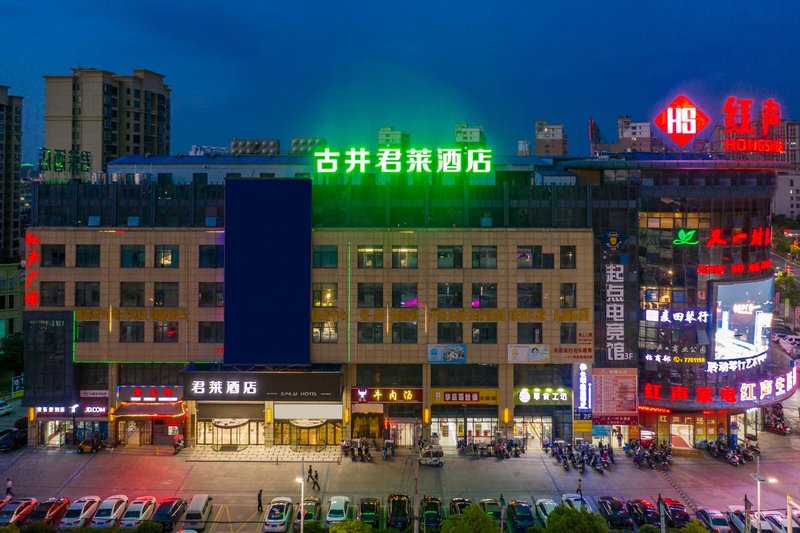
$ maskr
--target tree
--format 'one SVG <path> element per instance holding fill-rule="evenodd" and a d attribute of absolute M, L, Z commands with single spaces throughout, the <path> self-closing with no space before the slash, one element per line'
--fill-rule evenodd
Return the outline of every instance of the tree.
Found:
<path fill-rule="evenodd" d="M 775 291 L 780 292 L 780 298 L 782 302 L 789 298 L 792 305 L 800 304 L 800 293 L 795 282 L 795 278 L 784 271 L 780 271 L 775 277 Z"/>
<path fill-rule="evenodd" d="M 315 521 L 306 521 L 304 524 L 304 533 L 325 533 L 324 527 L 319 523 Z M 297 529 L 299 532 L 299 524 L 297 524 Z"/>
<path fill-rule="evenodd" d="M 162 533 L 163 527 L 161 523 L 153 521 L 145 521 L 139 525 L 136 529 L 136 533 Z"/>
<path fill-rule="evenodd" d="M 10 369 L 17 375 L 23 371 L 24 365 L 23 352 L 24 354 L 23 337 L 21 333 L 16 333 L 3 338 L 0 342 L 0 367 Z"/>
<path fill-rule="evenodd" d="M 694 519 L 688 522 L 684 528 L 674 530 L 675 532 L 684 533 L 706 533 L 707 529 L 701 521 Z"/>
<path fill-rule="evenodd" d="M 549 515 L 546 530 L 547 533 L 572 533 L 578 531 L 588 533 L 608 533 L 608 527 L 606 523 L 600 515 L 583 510 L 577 510 L 563 506 L 559 506 Z"/>
<path fill-rule="evenodd" d="M 469 505 L 461 514 L 451 517 L 444 521 L 441 529 L 442 533 L 476 533 L 499 532 L 499 527 L 496 522 L 476 505 Z"/>
<path fill-rule="evenodd" d="M 660 528 L 657 527 L 650 524 L 646 524 L 644 525 L 639 527 L 638 530 L 639 533 L 660 533 Z"/>
<path fill-rule="evenodd" d="M 335 525 L 330 528 L 330 533 L 372 533 L 372 527 L 357 520 L 351 519 Z"/>

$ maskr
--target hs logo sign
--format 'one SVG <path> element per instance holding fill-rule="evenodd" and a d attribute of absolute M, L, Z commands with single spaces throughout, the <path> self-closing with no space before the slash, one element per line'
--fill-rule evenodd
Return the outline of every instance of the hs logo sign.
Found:
<path fill-rule="evenodd" d="M 680 146 L 684 146 L 690 142 L 697 134 L 701 130 L 709 123 L 708 117 L 700 110 L 685 96 L 681 95 L 668 105 L 655 119 L 655 124 L 671 138 L 674 142 Z"/>

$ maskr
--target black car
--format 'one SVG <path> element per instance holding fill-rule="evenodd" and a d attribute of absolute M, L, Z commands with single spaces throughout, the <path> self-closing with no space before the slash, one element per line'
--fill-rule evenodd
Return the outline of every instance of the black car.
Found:
<path fill-rule="evenodd" d="M 664 498 L 664 502 L 666 505 L 666 509 L 665 513 L 672 527 L 677 528 L 684 528 L 691 518 L 686 510 L 686 508 L 683 504 L 676 500 L 668 498 Z"/>
<path fill-rule="evenodd" d="M 27 445 L 27 430 L 21 430 L 15 429 L 1 438 L 0 441 L 0 451 L 6 452 L 16 450 Z"/>
<path fill-rule="evenodd" d="M 449 512 L 450 516 L 460 515 L 468 506 L 472 505 L 471 499 L 463 498 L 452 498 L 449 505 Z"/>
<path fill-rule="evenodd" d="M 380 528 L 380 500 L 376 498 L 359 498 L 357 506 L 357 517 L 360 522 L 371 526 L 374 528 Z"/>
<path fill-rule="evenodd" d="M 443 520 L 443 510 L 441 500 L 435 497 L 423 497 L 420 503 L 420 513 L 425 529 L 437 529 L 441 527 Z"/>
<path fill-rule="evenodd" d="M 151 520 L 161 524 L 164 532 L 168 532 L 172 530 L 184 512 L 187 504 L 185 500 L 178 498 L 167 498 L 160 503 L 156 509 L 154 514 Z"/>
<path fill-rule="evenodd" d="M 717 509 L 707 508 L 702 508 L 697 510 L 697 517 L 710 531 L 718 533 L 729 533 L 731 530 L 730 526 L 724 514 Z"/>
<path fill-rule="evenodd" d="M 612 529 L 633 529 L 633 521 L 625 506 L 624 502 L 611 496 L 603 496 L 597 500 L 599 511 Z"/>
<path fill-rule="evenodd" d="M 387 527 L 393 529 L 399 529 L 404 530 L 409 526 L 410 520 L 410 505 L 408 496 L 404 494 L 393 493 L 389 495 L 387 503 Z"/>
<path fill-rule="evenodd" d="M 659 514 L 654 505 L 649 501 L 642 499 L 635 499 L 633 500 L 629 500 L 626 505 L 627 510 L 634 522 L 639 526 L 650 524 L 656 526 L 660 526 L 660 519 Z"/>
<path fill-rule="evenodd" d="M 510 526 L 515 533 L 523 533 L 535 525 L 534 518 L 531 505 L 524 501 L 516 500 L 510 500 L 507 506 L 506 514 L 506 518 Z"/>

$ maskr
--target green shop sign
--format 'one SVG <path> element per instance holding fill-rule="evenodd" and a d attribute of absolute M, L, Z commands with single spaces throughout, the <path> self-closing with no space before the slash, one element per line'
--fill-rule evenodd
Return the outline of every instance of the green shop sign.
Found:
<path fill-rule="evenodd" d="M 350 148 L 343 151 L 334 151 L 327 147 L 323 151 L 315 152 L 317 173 L 332 173 L 343 172 L 348 174 L 353 172 L 364 173 L 373 170 L 383 173 L 459 173 L 463 172 L 479 174 L 491 173 L 492 149 L 442 148 L 433 149 L 425 148 L 379 148 L 374 154 L 365 148 Z"/>

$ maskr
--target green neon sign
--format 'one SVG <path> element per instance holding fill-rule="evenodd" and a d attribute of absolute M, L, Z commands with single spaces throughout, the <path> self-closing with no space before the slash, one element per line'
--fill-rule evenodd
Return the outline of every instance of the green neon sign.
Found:
<path fill-rule="evenodd" d="M 677 233 L 677 238 L 673 240 L 672 244 L 676 246 L 689 245 L 696 245 L 700 243 L 695 237 L 697 230 L 692 230 L 680 229 Z"/>
<path fill-rule="evenodd" d="M 317 173 L 332 173 L 343 172 L 347 174 L 355 172 L 364 173 L 371 169 L 387 174 L 398 173 L 416 173 L 420 172 L 455 173 L 463 172 L 481 174 L 491 173 L 492 149 L 438 148 L 435 151 L 429 148 L 379 148 L 374 155 L 366 148 L 349 148 L 342 153 L 326 147 L 323 151 L 314 153 L 316 160 Z"/>

